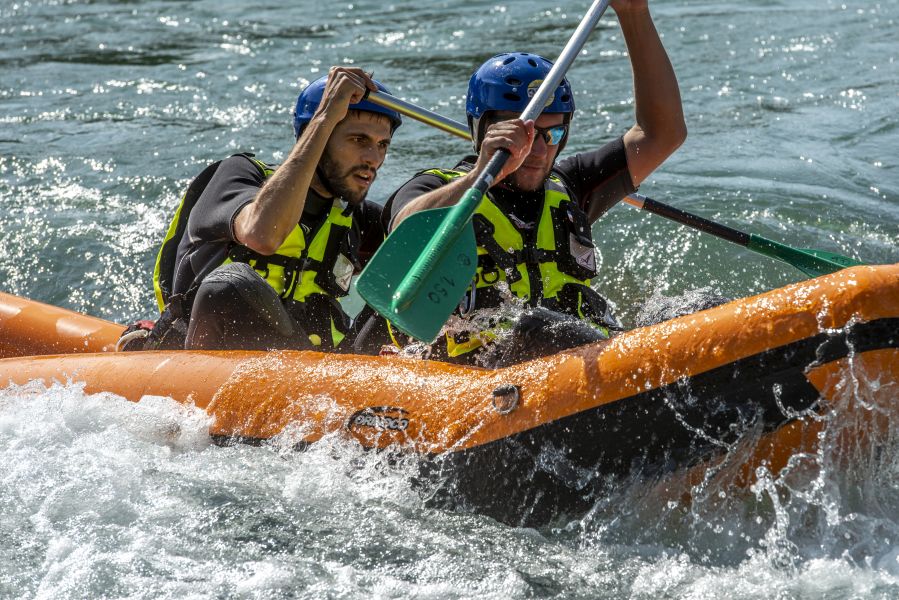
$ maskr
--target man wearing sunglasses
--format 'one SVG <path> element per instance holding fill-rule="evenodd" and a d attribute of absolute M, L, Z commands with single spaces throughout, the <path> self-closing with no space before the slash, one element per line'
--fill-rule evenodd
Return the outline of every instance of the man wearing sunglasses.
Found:
<path fill-rule="evenodd" d="M 686 132 L 676 77 L 650 17 L 646 0 L 616 0 L 611 3 L 619 18 L 634 73 L 636 123 L 621 137 L 593 150 L 558 159 L 569 137 L 575 105 L 570 83 L 564 79 L 536 121 L 523 122 L 518 118 L 553 65 L 538 55 L 521 52 L 498 54 L 484 63 L 470 78 L 466 104 L 469 126 L 477 155 L 466 157 L 451 170 L 433 169 L 422 171 L 391 196 L 384 214 L 390 216 L 390 230 L 413 212 L 455 204 L 473 184 L 498 148 L 508 149 L 512 154 L 473 217 L 478 250 L 477 275 L 455 317 L 447 326 L 446 341 L 432 347 L 435 356 L 456 362 L 496 364 L 510 362 L 506 357 L 482 352 L 504 324 L 496 309 L 513 296 L 533 309 L 518 320 L 516 337 L 527 340 L 512 352 L 501 351 L 514 361 L 604 338 L 618 325 L 605 300 L 589 284 L 597 271 L 591 225 L 611 207 L 634 189 L 684 141 Z"/>

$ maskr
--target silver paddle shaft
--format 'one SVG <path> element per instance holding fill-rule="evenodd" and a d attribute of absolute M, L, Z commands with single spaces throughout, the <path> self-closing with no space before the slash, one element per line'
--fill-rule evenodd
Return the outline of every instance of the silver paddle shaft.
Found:
<path fill-rule="evenodd" d="M 366 98 L 374 103 L 397 112 L 431 126 L 467 140 L 471 139 L 467 126 L 438 114 L 405 101 L 387 93 L 370 91 Z"/>
<path fill-rule="evenodd" d="M 590 34 L 608 7 L 610 0 L 595 0 L 564 48 L 544 80 L 520 117 L 521 121 L 535 120 L 542 112 L 550 97 L 555 91 L 582 48 Z"/>

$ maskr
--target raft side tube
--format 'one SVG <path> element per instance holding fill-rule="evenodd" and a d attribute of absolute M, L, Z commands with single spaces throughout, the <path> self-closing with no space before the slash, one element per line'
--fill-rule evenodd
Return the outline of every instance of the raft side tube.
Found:
<path fill-rule="evenodd" d="M 0 358 L 37 355 L 109 352 L 114 350 L 115 344 L 125 327 L 105 320 L 31 300 L 0 292 Z"/>
<path fill-rule="evenodd" d="M 0 360 L 0 381 L 24 382 L 35 378 L 86 381 L 86 392 L 110 391 L 135 401 L 145 394 L 164 395 L 194 403 L 216 417 L 213 434 L 264 439 L 278 434 L 288 424 L 301 421 L 307 425 L 307 443 L 344 427 L 369 448 L 398 444 L 431 453 L 459 450 L 485 444 L 615 402 L 659 390 L 767 352 L 809 340 L 854 321 L 865 322 L 899 317 L 899 265 L 876 267 L 856 267 L 653 326 L 626 332 L 612 339 L 503 369 L 489 370 L 421 360 L 300 352 L 145 352 Z M 496 409 L 494 392 L 505 385 L 520 389 L 519 405 L 506 415 Z M 800 376 L 809 364 L 795 366 Z M 743 373 L 750 380 L 759 374 Z"/>

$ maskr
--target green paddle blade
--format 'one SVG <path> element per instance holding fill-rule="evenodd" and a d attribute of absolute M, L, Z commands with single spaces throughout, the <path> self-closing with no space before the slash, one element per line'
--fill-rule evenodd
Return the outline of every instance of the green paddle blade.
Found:
<path fill-rule="evenodd" d="M 845 256 L 814 249 L 798 249 L 775 242 L 754 234 L 750 234 L 750 241 L 746 247 L 750 250 L 778 259 L 791 265 L 811 277 L 816 277 L 832 273 L 848 267 L 866 264 Z"/>
<path fill-rule="evenodd" d="M 431 239 L 435 237 L 446 216 L 453 207 L 426 210 L 410 215 L 387 238 L 356 281 L 356 290 L 369 305 L 399 329 L 417 339 L 427 342 L 433 341 L 473 280 L 476 271 L 477 253 L 473 227 L 470 223 L 466 224 L 450 247 L 430 269 L 423 273 L 423 280 L 413 301 L 397 312 L 393 310 L 395 292 Z"/>
<path fill-rule="evenodd" d="M 846 256 L 833 253 L 817 249 L 809 249 L 807 248 L 802 250 L 819 258 L 844 267 L 844 268 L 869 264 L 851 258 Z"/>

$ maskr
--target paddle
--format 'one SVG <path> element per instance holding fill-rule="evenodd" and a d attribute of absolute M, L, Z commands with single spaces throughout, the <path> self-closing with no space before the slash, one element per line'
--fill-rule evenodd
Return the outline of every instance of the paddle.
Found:
<path fill-rule="evenodd" d="M 847 267 L 866 264 L 851 258 L 822 250 L 810 249 L 797 249 L 754 234 L 749 234 L 681 210 L 636 193 L 628 196 L 623 200 L 630 205 L 661 216 L 743 246 L 752 251 L 787 263 L 811 277 L 815 277 L 835 272 Z"/>
<path fill-rule="evenodd" d="M 356 282 L 357 291 L 368 304 L 398 328 L 413 337 L 428 342 L 434 339 L 470 285 L 476 271 L 477 255 L 474 232 L 470 221 L 483 197 L 509 157 L 509 151 L 500 150 L 493 155 L 485 169 L 457 204 L 451 207 L 422 211 L 407 217 L 385 241 Z M 611 0 L 595 0 L 520 117 L 524 121 L 536 119 L 561 81 Z"/>
<path fill-rule="evenodd" d="M 817 249 L 797 249 L 757 235 L 743 232 L 635 193 L 625 198 L 624 202 L 632 206 L 672 220 L 745 247 L 749 250 L 787 263 L 811 277 L 815 277 L 831 273 L 847 267 L 866 264 L 849 257 Z M 386 94 L 372 92 L 369 98 L 374 102 L 391 108 L 423 123 L 428 124 L 467 140 L 471 139 L 467 128 L 462 124 L 407 102 L 395 98 Z"/>
<path fill-rule="evenodd" d="M 472 141 L 467 127 L 463 124 L 383 92 L 373 91 L 367 91 L 365 98 L 374 103 L 393 110 L 426 124 L 466 140 Z"/>

